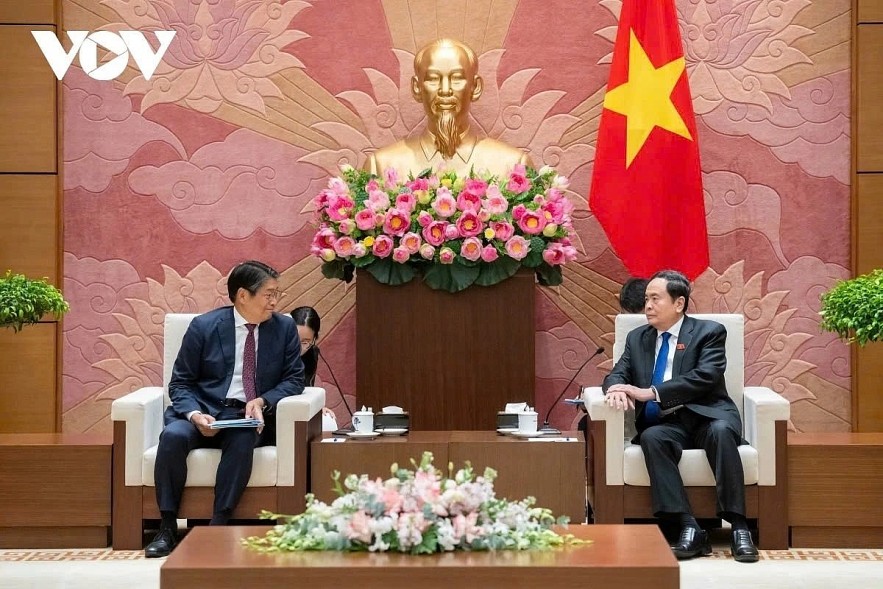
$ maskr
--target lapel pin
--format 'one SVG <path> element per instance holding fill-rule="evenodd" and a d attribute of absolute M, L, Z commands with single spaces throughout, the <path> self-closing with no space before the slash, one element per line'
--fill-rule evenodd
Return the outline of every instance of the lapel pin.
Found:
<path fill-rule="evenodd" d="M 686 348 L 685 344 L 681 343 L 678 343 L 676 346 L 676 350 L 685 350 Z"/>

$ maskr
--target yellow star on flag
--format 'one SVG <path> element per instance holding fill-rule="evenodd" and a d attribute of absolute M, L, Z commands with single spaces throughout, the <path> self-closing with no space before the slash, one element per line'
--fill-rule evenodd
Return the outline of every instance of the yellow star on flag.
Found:
<path fill-rule="evenodd" d="M 684 121 L 671 100 L 671 94 L 685 67 L 685 60 L 682 56 L 658 68 L 654 67 L 647 54 L 635 35 L 634 30 L 630 30 L 628 81 L 607 92 L 604 101 L 604 107 L 627 117 L 626 158 L 626 168 L 630 165 L 646 141 L 654 127 L 664 129 L 692 141 L 691 135 Z"/>

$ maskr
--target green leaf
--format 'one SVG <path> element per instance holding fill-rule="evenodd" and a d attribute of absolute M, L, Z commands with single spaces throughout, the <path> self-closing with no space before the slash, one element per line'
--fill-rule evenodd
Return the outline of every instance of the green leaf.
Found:
<path fill-rule="evenodd" d="M 503 256 L 490 263 L 482 263 L 479 267 L 480 273 L 474 283 L 481 286 L 491 286 L 509 278 L 517 272 L 521 264 L 517 261 L 511 258 Z"/>
<path fill-rule="evenodd" d="M 544 262 L 536 268 L 536 273 L 539 284 L 543 286 L 556 286 L 561 284 L 563 280 L 562 272 L 560 266 L 552 266 Z"/>
<path fill-rule="evenodd" d="M 346 272 L 346 266 L 349 264 L 344 260 L 339 258 L 329 262 L 324 262 L 321 267 L 322 273 L 325 278 L 334 279 L 345 280 Z"/>
<path fill-rule="evenodd" d="M 522 260 L 522 264 L 526 267 L 531 268 L 536 268 L 543 263 L 542 253 L 545 249 L 546 243 L 542 238 L 534 236 L 530 240 L 530 250 L 527 256 Z"/>
<path fill-rule="evenodd" d="M 822 307 L 819 313 L 821 317 L 820 326 L 824 330 L 833 332 L 848 342 L 855 342 L 862 346 L 871 341 L 883 341 L 883 316 L 880 311 L 883 307 L 883 269 L 877 269 L 866 275 L 862 275 L 849 280 L 839 282 L 830 290 L 821 296 Z"/>
<path fill-rule="evenodd" d="M 436 264 L 428 268 L 424 274 L 424 282 L 431 288 L 437 290 L 443 290 L 453 293 L 463 290 L 474 283 L 480 273 L 480 268 L 478 265 L 472 266 L 466 266 L 458 262 L 446 265 L 444 264 Z"/>
<path fill-rule="evenodd" d="M 408 264 L 402 264 L 395 262 L 390 258 L 378 259 L 376 262 L 365 267 L 367 271 L 371 273 L 378 282 L 393 286 L 404 284 L 410 281 L 416 274 L 414 267 Z"/>

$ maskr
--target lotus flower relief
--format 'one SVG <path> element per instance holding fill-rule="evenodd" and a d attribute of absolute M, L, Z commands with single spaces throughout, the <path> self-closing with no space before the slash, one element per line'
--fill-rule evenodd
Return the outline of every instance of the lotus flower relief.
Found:
<path fill-rule="evenodd" d="M 696 115 L 705 115 L 726 102 L 755 105 L 772 110 L 771 94 L 790 98 L 789 88 L 776 73 L 794 64 L 812 62 L 805 54 L 790 45 L 795 41 L 814 32 L 792 22 L 796 15 L 810 4 L 809 0 L 793 0 L 787 3 L 776 0 L 719 0 L 715 2 L 689 0 L 676 3 L 684 46 L 689 81 L 693 96 Z M 601 3 L 618 17 L 622 2 L 618 0 L 607 0 Z M 596 33 L 612 42 L 616 33 L 616 27 L 608 27 Z M 600 62 L 609 62 L 612 56 L 608 55 Z"/>
<path fill-rule="evenodd" d="M 282 98 L 282 92 L 269 77 L 284 69 L 304 66 L 297 58 L 281 50 L 289 44 L 306 37 L 305 33 L 287 28 L 295 15 L 310 4 L 297 1 L 282 3 L 266 0 L 108 0 L 106 4 L 118 13 L 125 21 L 125 25 L 141 31 L 174 30 L 177 34 L 154 75 L 149 81 L 140 76 L 131 80 L 125 88 L 125 94 L 144 94 L 141 106 L 141 113 L 154 104 L 181 102 L 200 112 L 211 113 L 228 103 L 265 114 L 265 97 Z"/>

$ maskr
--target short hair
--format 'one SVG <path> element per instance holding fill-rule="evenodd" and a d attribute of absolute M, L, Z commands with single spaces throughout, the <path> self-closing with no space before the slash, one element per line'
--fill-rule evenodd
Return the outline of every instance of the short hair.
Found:
<path fill-rule="evenodd" d="M 291 315 L 296 325 L 306 326 L 312 330 L 317 338 L 319 336 L 321 321 L 320 316 L 314 308 L 309 306 L 300 306 L 291 311 Z"/>
<path fill-rule="evenodd" d="M 414 61 L 414 67 L 415 73 L 420 70 L 425 54 L 433 48 L 445 46 L 455 47 L 461 50 L 466 57 L 468 64 L 473 71 L 477 74 L 478 70 L 478 60 L 473 50 L 468 46 L 461 42 L 448 38 L 441 38 L 422 47 L 415 56 Z"/>
<path fill-rule="evenodd" d="M 621 310 L 625 313 L 641 313 L 645 306 L 645 293 L 648 280 L 644 278 L 637 278 L 633 277 L 628 279 L 622 286 L 619 297 Z"/>
<path fill-rule="evenodd" d="M 666 291 L 673 300 L 683 296 L 685 300 L 684 307 L 685 312 L 689 302 L 691 287 L 690 282 L 686 276 L 680 272 L 673 270 L 663 270 L 656 273 L 651 277 L 651 281 L 658 278 L 666 280 Z"/>
<path fill-rule="evenodd" d="M 229 275 L 227 282 L 228 295 L 232 303 L 235 302 L 237 294 L 240 288 L 246 289 L 251 295 L 255 295 L 267 280 L 272 279 L 278 279 L 279 273 L 274 269 L 268 265 L 258 261 L 250 260 L 239 264 L 232 269 Z"/>

